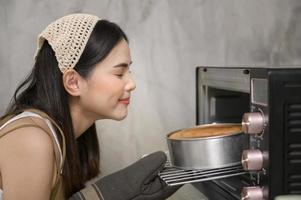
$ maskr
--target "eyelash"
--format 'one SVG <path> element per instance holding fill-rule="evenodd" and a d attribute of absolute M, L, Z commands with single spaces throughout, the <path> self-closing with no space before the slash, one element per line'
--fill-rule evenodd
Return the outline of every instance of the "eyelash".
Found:
<path fill-rule="evenodd" d="M 122 78 L 124 75 L 124 73 L 120 74 L 115 74 L 118 78 Z M 129 71 L 127 72 L 130 74 L 133 72 Z"/>
<path fill-rule="evenodd" d="M 123 74 L 116 74 L 117 77 L 123 77 Z"/>

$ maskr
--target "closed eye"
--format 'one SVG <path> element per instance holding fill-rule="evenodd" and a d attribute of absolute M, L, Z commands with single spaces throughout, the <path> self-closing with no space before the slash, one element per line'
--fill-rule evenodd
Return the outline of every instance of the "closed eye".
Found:
<path fill-rule="evenodd" d="M 131 74 L 133 72 L 131 71 L 127 68 L 118 68 L 120 69 L 116 71 L 114 75 L 120 78 L 127 74 Z"/>

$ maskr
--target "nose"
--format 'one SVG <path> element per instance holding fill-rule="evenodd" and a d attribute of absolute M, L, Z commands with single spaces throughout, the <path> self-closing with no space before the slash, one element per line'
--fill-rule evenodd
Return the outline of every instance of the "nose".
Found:
<path fill-rule="evenodd" d="M 136 88 L 136 84 L 134 80 L 130 75 L 125 86 L 125 90 L 130 91 L 134 90 Z"/>

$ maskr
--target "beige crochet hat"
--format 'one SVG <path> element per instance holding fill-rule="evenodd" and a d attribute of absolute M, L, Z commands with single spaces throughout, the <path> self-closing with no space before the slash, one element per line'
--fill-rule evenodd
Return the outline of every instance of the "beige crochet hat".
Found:
<path fill-rule="evenodd" d="M 35 60 L 45 40 L 47 40 L 50 45 L 55 53 L 56 58 L 58 62 L 59 69 L 63 73 L 68 69 L 74 68 L 80 57 L 83 51 L 92 32 L 95 25 L 100 19 L 96 16 L 88 14 L 76 14 L 71 14 L 58 19 L 47 26 L 46 29 L 41 32 L 38 37 L 38 43 L 37 50 L 35 54 Z"/>

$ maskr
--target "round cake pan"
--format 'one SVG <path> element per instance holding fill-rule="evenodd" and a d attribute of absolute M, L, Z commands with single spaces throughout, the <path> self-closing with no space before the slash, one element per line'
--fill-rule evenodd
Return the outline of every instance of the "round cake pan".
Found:
<path fill-rule="evenodd" d="M 167 140 L 169 151 L 171 164 L 175 167 L 183 169 L 195 169 L 199 170 L 214 169 L 236 165 L 241 163 L 241 155 L 243 150 L 249 148 L 249 137 L 241 132 L 241 124 L 226 123 L 228 124 L 207 124 L 194 127 L 173 132 L 167 135 Z"/>

